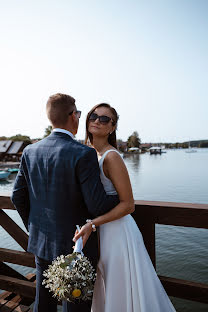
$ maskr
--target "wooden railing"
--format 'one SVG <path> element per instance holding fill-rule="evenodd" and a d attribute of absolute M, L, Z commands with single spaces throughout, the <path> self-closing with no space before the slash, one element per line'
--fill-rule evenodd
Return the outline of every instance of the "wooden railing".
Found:
<path fill-rule="evenodd" d="M 158 224 L 178 226 L 208 229 L 208 205 L 203 204 L 181 203 L 170 202 L 136 201 L 136 208 L 133 216 L 142 233 L 145 245 L 155 268 L 156 268 L 155 236 L 155 225 Z M 180 298 L 204 303 L 208 303 L 208 284 L 199 283 L 170 277 L 160 276 L 159 277 L 168 295 Z M 184 243 L 184 249 L 185 247 L 185 241 Z M 177 259 L 175 259 L 176 263 Z"/>
<path fill-rule="evenodd" d="M 154 266 L 156 267 L 155 238 L 155 224 L 160 224 L 208 229 L 208 205 L 200 204 L 196 204 L 161 202 L 135 201 L 136 207 L 133 216 L 142 233 L 147 250 Z M 30 267 L 35 267 L 34 256 L 26 251 L 27 246 L 28 236 L 2 209 L 14 209 L 9 197 L 7 196 L 0 196 L 0 224 L 16 241 L 25 251 L 24 252 L 0 248 L 0 289 L 7 290 L 20 295 L 31 300 L 35 298 L 35 288 L 34 279 L 30 280 L 14 270 L 3 262 L 6 262 L 19 264 Z M 168 294 L 168 295 L 176 297 L 200 302 L 204 303 L 208 303 L 208 285 L 201 283 L 178 279 L 171 277 L 159 276 L 162 283 Z"/>
<path fill-rule="evenodd" d="M 23 298 L 24 304 L 26 300 L 28 305 L 34 300 L 35 294 L 35 285 L 34 281 L 35 279 L 33 275 L 29 275 L 29 278 L 24 276 L 16 271 L 6 264 L 4 262 L 12 263 L 30 267 L 35 268 L 34 256 L 26 251 L 27 249 L 28 236 L 7 214 L 1 209 L 15 209 L 11 202 L 9 197 L 5 196 L 0 196 L 0 224 L 17 243 L 22 247 L 24 251 L 20 251 L 12 250 L 4 248 L 0 248 L 0 289 L 8 291 L 12 293 L 21 295 Z"/>

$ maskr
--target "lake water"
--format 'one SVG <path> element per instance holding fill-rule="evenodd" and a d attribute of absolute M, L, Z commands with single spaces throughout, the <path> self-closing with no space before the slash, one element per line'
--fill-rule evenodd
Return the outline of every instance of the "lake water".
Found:
<path fill-rule="evenodd" d="M 208 149 L 197 149 L 197 153 L 186 153 L 185 150 L 167 150 L 167 153 L 160 155 L 151 155 L 147 154 L 133 155 L 124 158 L 131 180 L 135 199 L 139 200 L 183 202 L 194 203 L 208 203 Z M 157 273 L 162 275 L 194 281 L 208 283 L 208 230 L 181 227 L 156 225 L 156 251 Z M 177 311 L 184 312 L 208 312 L 208 305 L 193 302 L 170 297 Z M 4 247 L 8 248 L 21 250 L 18 244 L 0 227 L 0 247 Z M 11 175 L 8 181 L 0 182 L 0 194 L 11 191 L 15 175 Z M 5 211 L 22 227 L 22 223 L 16 211 Z M 32 271 L 32 269 L 14 265 L 10 265 L 20 272 L 25 274 Z"/>

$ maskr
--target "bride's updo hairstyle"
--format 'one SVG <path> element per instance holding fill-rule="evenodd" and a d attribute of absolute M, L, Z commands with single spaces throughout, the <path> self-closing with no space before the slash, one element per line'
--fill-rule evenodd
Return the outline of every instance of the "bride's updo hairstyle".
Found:
<path fill-rule="evenodd" d="M 117 124 L 119 117 L 115 109 L 108 104 L 106 103 L 102 103 L 95 105 L 89 112 L 87 115 L 86 122 L 86 131 L 85 144 L 88 144 L 88 139 L 93 146 L 93 136 L 88 130 L 89 122 L 89 118 L 92 113 L 99 107 L 105 107 L 109 109 L 109 110 L 112 114 L 112 125 L 115 126 L 116 126 L 115 130 L 110 134 L 109 135 L 108 140 L 109 144 L 116 148 L 117 150 L 117 142 L 116 137 Z"/>

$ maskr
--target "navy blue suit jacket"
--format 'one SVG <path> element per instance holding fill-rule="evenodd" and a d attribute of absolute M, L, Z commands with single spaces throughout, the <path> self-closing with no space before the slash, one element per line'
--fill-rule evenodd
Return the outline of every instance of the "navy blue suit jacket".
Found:
<path fill-rule="evenodd" d="M 76 228 L 76 224 L 83 225 L 87 219 L 103 214 L 107 212 L 117 205 L 119 201 L 117 196 L 107 196 L 101 183 L 96 151 L 89 147 L 81 144 L 65 133 L 53 132 L 50 136 L 34 144 L 27 146 L 24 150 L 21 161 L 20 169 L 15 181 L 13 192 L 11 199 L 15 207 L 19 213 L 29 233 L 28 251 L 46 260 L 51 261 L 59 255 L 71 253 L 73 244 L 72 240 Z M 83 251 L 91 260 L 95 266 L 97 259 L 97 235 L 92 233 Z"/>

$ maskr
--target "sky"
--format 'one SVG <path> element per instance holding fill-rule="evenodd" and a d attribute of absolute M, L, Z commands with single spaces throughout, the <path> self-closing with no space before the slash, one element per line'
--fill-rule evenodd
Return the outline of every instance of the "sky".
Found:
<path fill-rule="evenodd" d="M 142 142 L 181 142 L 189 140 L 208 139 L 208 0 L 200 0 L 76 0 L 0 0 L 0 129 L 0 136 L 11 136 L 17 134 L 27 135 L 34 139 L 43 137 L 45 128 L 50 124 L 46 116 L 45 108 L 48 97 L 57 92 L 69 94 L 75 98 L 77 109 L 82 111 L 77 139 L 83 139 L 85 135 L 85 119 L 88 112 L 95 104 L 106 102 L 115 108 L 120 116 L 118 125 L 117 138 L 125 141 L 134 131 L 138 132 Z"/>

